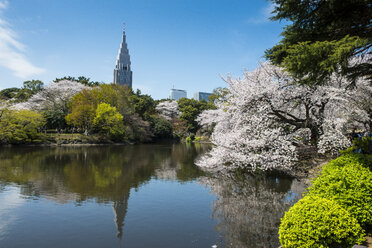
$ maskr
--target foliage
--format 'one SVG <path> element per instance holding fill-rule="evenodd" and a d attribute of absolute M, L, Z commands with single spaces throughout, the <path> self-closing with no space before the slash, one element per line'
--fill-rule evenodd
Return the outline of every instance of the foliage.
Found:
<path fill-rule="evenodd" d="M 334 200 L 344 208 L 349 211 L 352 216 L 356 218 L 361 225 L 364 226 L 372 224 L 372 172 L 362 164 L 358 163 L 349 157 L 345 159 L 341 156 L 339 159 L 328 164 L 323 167 L 322 174 L 312 182 L 313 186 L 309 188 L 309 195 L 314 195 Z"/>
<path fill-rule="evenodd" d="M 113 107 L 116 107 L 117 111 L 122 115 L 127 115 L 132 112 L 128 101 L 129 93 L 128 89 L 116 84 L 101 84 L 100 86 L 92 89 L 86 89 L 75 95 L 72 99 L 70 106 L 70 113 L 66 117 L 67 123 L 76 127 L 82 128 L 87 132 L 91 131 L 93 127 L 93 121 L 95 114 L 97 108 L 100 103 L 104 103 L 108 104 Z"/>
<path fill-rule="evenodd" d="M 87 133 L 90 131 L 93 125 L 93 120 L 95 113 L 96 106 L 94 106 L 92 92 L 88 90 L 84 90 L 77 94 L 73 97 L 70 105 L 71 111 L 65 118 L 67 124 L 82 129 Z"/>
<path fill-rule="evenodd" d="M 41 141 L 42 137 L 41 130 L 45 123 L 45 121 L 42 115 L 33 111 L 27 110 L 19 110 L 17 111 L 13 110 L 1 109 L 0 116 L 0 143 L 7 144 L 20 144 L 32 142 L 36 142 Z"/>
<path fill-rule="evenodd" d="M 143 95 L 140 90 L 137 90 L 136 93 L 131 95 L 129 99 L 129 100 L 135 111 L 137 113 L 145 120 L 149 120 L 150 116 L 150 115 L 155 114 L 156 110 L 155 112 L 156 102 L 148 95 Z"/>
<path fill-rule="evenodd" d="M 305 248 L 317 248 L 340 247 L 350 247 L 357 243 L 360 244 L 364 239 L 364 234 L 362 229 L 355 218 L 352 217 L 349 212 L 344 209 L 334 201 L 316 196 L 306 196 L 294 205 L 290 209 L 281 220 L 281 224 L 279 230 L 279 238 L 283 248 L 296 248 L 300 247 Z"/>
<path fill-rule="evenodd" d="M 164 118 L 160 116 L 151 116 L 150 118 L 150 122 L 151 130 L 154 135 L 154 138 L 160 139 L 165 138 L 172 138 L 172 132 L 173 134 L 172 127 L 172 126 L 170 122 Z"/>
<path fill-rule="evenodd" d="M 371 145 L 372 141 L 372 137 L 361 137 L 361 138 L 353 140 L 354 149 L 358 152 L 359 148 L 361 153 L 366 154 L 372 155 Z"/>
<path fill-rule="evenodd" d="M 19 88 L 14 87 L 12 88 L 7 88 L 0 91 L 0 100 L 9 100 L 13 98 L 15 98 L 15 97 L 20 90 Z"/>
<path fill-rule="evenodd" d="M 194 99 L 182 98 L 178 100 L 179 110 L 181 112 L 180 119 L 186 121 L 188 131 L 192 133 L 196 133 L 200 127 L 196 119 L 197 119 L 198 115 L 202 113 L 205 110 L 212 109 L 216 108 L 212 102 L 207 102 L 203 100 L 199 101 Z"/>
<path fill-rule="evenodd" d="M 77 78 L 69 76 L 61 78 L 57 78 L 53 81 L 57 83 L 65 80 L 78 82 L 84 85 L 92 87 L 98 86 L 103 83 L 101 83 L 96 81 L 91 81 L 90 78 L 87 78 L 83 76 L 80 76 Z"/>
<path fill-rule="evenodd" d="M 48 129 L 60 129 L 68 127 L 65 119 L 65 113 L 59 110 L 46 110 L 42 112 L 46 122 L 45 127 Z"/>
<path fill-rule="evenodd" d="M 39 80 L 32 80 L 30 81 L 26 81 L 23 83 L 23 87 L 20 89 L 15 88 L 5 89 L 4 92 L 7 96 L 8 99 L 12 99 L 15 102 L 22 102 L 26 101 L 31 97 L 42 90 L 44 86 L 43 82 Z"/>
<path fill-rule="evenodd" d="M 129 139 L 133 141 L 142 143 L 145 142 L 149 142 L 153 136 L 149 122 L 144 120 L 136 113 L 135 113 L 125 117 L 125 122 L 128 124 L 126 133 Z"/>
<path fill-rule="evenodd" d="M 138 94 L 133 97 L 134 95 L 130 88 L 116 84 L 101 84 L 101 85 L 92 89 L 82 91 L 73 98 L 70 106 L 71 112 L 66 117 L 67 123 L 76 127 L 84 129 L 86 133 L 94 131 L 97 132 L 103 131 L 97 127 L 93 128 L 93 120 L 95 116 L 96 110 L 99 104 L 104 103 L 108 104 L 112 107 L 115 107 L 118 113 L 123 116 L 123 130 L 124 134 L 129 140 L 142 142 L 149 141 L 153 135 L 150 129 L 150 124 L 146 121 L 136 112 L 136 108 L 141 110 L 143 115 L 147 116 L 154 111 L 151 108 L 152 104 L 148 105 L 141 105 L 146 101 L 142 101 L 142 95 Z M 140 101 L 132 101 L 135 98 Z M 152 98 L 149 102 L 153 101 Z M 148 96 L 143 98 L 148 98 Z"/>
<path fill-rule="evenodd" d="M 96 108 L 98 104 L 103 102 L 111 105 L 112 106 L 116 107 L 120 114 L 124 116 L 133 113 L 134 111 L 129 99 L 132 94 L 130 88 L 126 86 L 122 86 L 118 84 L 103 84 L 98 87 L 92 88 L 91 94 L 87 100 L 93 103 Z"/>
<path fill-rule="evenodd" d="M 329 162 L 329 166 L 344 166 L 348 164 L 354 164 L 352 163 L 361 164 L 365 166 L 368 167 L 372 166 L 372 156 L 358 153 L 355 153 L 355 147 L 351 147 L 344 151 L 341 151 L 341 156 Z"/>
<path fill-rule="evenodd" d="M 152 131 L 149 121 L 152 120 L 151 116 L 155 114 L 155 102 L 149 95 L 142 95 L 140 91 L 133 93 L 129 87 L 116 84 L 102 84 L 95 82 L 91 82 L 89 78 L 81 77 L 77 78 L 69 77 L 65 77 L 56 80 L 43 88 L 42 82 L 34 80 L 25 82 L 24 87 L 30 93 L 30 97 L 24 102 L 7 101 L 23 90 L 16 89 L 8 89 L 0 92 L 0 97 L 5 100 L 4 103 L 11 104 L 10 108 L 16 110 L 34 110 L 40 112 L 44 117 L 46 121 L 46 128 L 51 129 L 66 129 L 73 132 L 78 131 L 84 131 L 85 134 L 97 132 L 101 134 L 107 134 L 110 139 L 116 139 L 116 134 L 122 138 L 123 135 L 130 140 L 142 142 L 150 141 L 154 136 L 153 131 L 158 133 L 154 135 L 168 136 L 169 127 L 169 123 L 164 120 L 156 118 L 153 122 Z M 114 108 L 123 118 L 120 125 L 120 131 L 106 128 L 100 129 L 94 122 L 98 106 L 103 103 L 107 104 Z"/>
<path fill-rule="evenodd" d="M 367 113 L 359 109 L 355 110 L 357 105 L 349 104 L 350 91 L 344 89 L 346 82 L 345 78 L 335 75 L 327 85 L 320 86 L 296 85 L 293 79 L 281 69 L 268 63 L 263 63 L 254 72 L 245 72 L 244 79 L 233 79 L 229 77 L 226 80 L 230 87 L 224 101 L 216 103 L 217 109 L 204 111 L 198 118 L 199 123 L 204 127 L 215 125 L 211 139 L 215 146 L 208 155 L 203 157 L 198 164 L 207 168 L 224 169 L 227 164 L 229 168 L 244 167 L 265 170 L 280 168 L 281 169 L 290 169 L 297 160 L 297 147 L 301 142 L 294 138 L 299 135 L 304 138 L 306 144 L 314 146 L 319 152 L 326 153 L 330 152 L 337 153 L 340 149 L 350 146 L 350 141 L 345 135 L 345 128 L 350 113 L 359 113 L 358 118 L 363 119 L 368 118 Z"/>
<path fill-rule="evenodd" d="M 116 107 L 113 107 L 108 104 L 104 103 L 100 103 L 97 107 L 94 119 L 93 120 L 93 124 L 95 128 L 96 129 L 100 132 L 104 133 L 109 137 L 116 139 L 121 139 L 124 132 L 123 117 L 116 109 Z"/>
<path fill-rule="evenodd" d="M 371 46 L 370 21 L 372 17 L 372 8 L 370 2 L 366 0 L 332 0 L 328 1 L 298 0 L 271 0 L 274 5 L 274 16 L 270 19 L 275 20 L 286 20 L 292 22 L 286 26 L 282 34 L 283 38 L 276 46 L 266 51 L 266 57 L 271 60 L 274 64 L 284 66 L 292 75 L 301 79 L 299 83 L 312 84 L 321 84 L 327 82 L 333 72 L 339 72 L 353 81 L 359 77 L 366 76 L 370 78 L 372 74 L 371 56 Z M 360 60 L 360 63 L 354 64 L 350 63 L 350 59 L 354 56 L 365 57 L 367 60 Z"/>

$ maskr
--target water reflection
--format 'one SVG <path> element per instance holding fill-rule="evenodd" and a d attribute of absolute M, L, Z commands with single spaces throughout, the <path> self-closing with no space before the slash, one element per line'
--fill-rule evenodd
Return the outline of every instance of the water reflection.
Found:
<path fill-rule="evenodd" d="M 213 205 L 213 218 L 217 219 L 218 223 L 216 229 L 221 235 L 225 237 L 225 246 L 233 248 L 262 247 L 279 247 L 278 234 L 278 228 L 280 223 L 280 219 L 288 208 L 299 200 L 304 189 L 304 185 L 297 181 L 282 176 L 278 177 L 274 175 L 266 176 L 255 176 L 248 174 L 244 175 L 238 174 L 222 174 L 211 177 L 201 177 L 200 182 L 209 186 L 212 192 L 218 196 Z"/>
<path fill-rule="evenodd" d="M 194 161 L 197 156 L 207 150 L 209 146 L 197 145 L 186 145 L 175 144 L 171 145 L 109 146 L 85 147 L 23 147 L 1 148 L 0 153 L 0 190 L 4 190 L 4 186 L 16 183 L 20 188 L 20 193 L 26 198 L 36 199 L 43 197 L 61 203 L 72 202 L 79 204 L 91 198 L 99 203 L 112 203 L 114 214 L 114 220 L 117 227 L 117 237 L 121 239 L 123 234 L 123 227 L 128 205 L 128 201 L 131 188 L 137 188 L 153 178 L 179 181 L 184 182 L 196 179 L 204 173 L 194 165 Z"/>
<path fill-rule="evenodd" d="M 111 239 L 119 240 L 119 244 L 125 244 L 129 247 L 145 247 L 140 241 L 152 243 L 152 247 L 211 247 L 214 243 L 220 247 L 278 247 L 277 229 L 281 218 L 290 205 L 297 201 L 303 190 L 302 185 L 288 178 L 272 176 L 232 175 L 206 175 L 193 162 L 211 147 L 203 145 L 171 144 L 158 145 L 74 147 L 18 147 L 0 148 L 0 223 L 0 247 L 4 241 L 7 247 L 20 247 L 22 243 L 15 243 L 18 234 L 12 229 L 13 233 L 2 231 L 17 218 L 21 221 L 13 228 L 19 228 L 23 235 L 29 235 L 22 228 L 24 219 L 13 211 L 26 201 L 39 202 L 44 199 L 63 205 L 86 205 L 91 202 L 112 207 L 117 239 L 113 235 L 114 229 L 109 232 L 111 238 L 101 239 L 91 234 L 95 231 L 104 232 L 98 226 L 102 224 L 96 219 L 85 218 L 93 228 L 84 230 L 85 236 L 90 238 L 71 237 L 72 246 L 83 247 L 82 242 L 91 247 L 116 247 Z M 58 247 L 57 241 L 64 234 L 50 233 L 50 240 L 37 240 L 37 247 Z M 59 217 L 72 219 L 71 214 L 82 215 L 76 209 L 70 207 Z M 30 236 L 34 237 L 43 236 L 47 230 L 34 231 L 22 241 L 29 245 Z M 28 216 L 42 214 L 38 208 L 47 205 L 43 202 L 32 209 L 25 207 L 29 212 Z M 59 221 L 51 222 L 44 215 L 43 222 L 38 221 L 39 225 L 44 224 L 46 229 Z M 136 194 L 146 183 L 153 187 L 145 194 Z M 93 216 L 103 212 L 80 208 Z M 73 221 L 61 224 L 66 230 L 71 229 Z M 206 185 L 214 196 L 208 198 L 208 190 L 195 183 Z M 131 193 L 131 201 L 135 202 L 128 215 L 128 205 Z M 160 181 L 178 182 L 176 184 L 156 184 Z"/>

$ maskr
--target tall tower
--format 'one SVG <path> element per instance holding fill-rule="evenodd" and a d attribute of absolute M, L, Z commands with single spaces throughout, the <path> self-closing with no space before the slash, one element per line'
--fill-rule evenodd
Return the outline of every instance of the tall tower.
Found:
<path fill-rule="evenodd" d="M 123 26 L 123 34 L 122 41 L 120 45 L 116 62 L 116 66 L 114 70 L 114 78 L 113 82 L 122 85 L 126 84 L 130 87 L 132 87 L 132 75 L 130 57 L 129 52 L 126 41 L 125 28 L 125 23 Z"/>

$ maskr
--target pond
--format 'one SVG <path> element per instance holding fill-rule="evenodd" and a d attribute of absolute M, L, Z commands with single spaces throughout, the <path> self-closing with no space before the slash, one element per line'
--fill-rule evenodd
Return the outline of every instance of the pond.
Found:
<path fill-rule="evenodd" d="M 288 177 L 271 175 L 267 176 L 208 174 L 199 169 L 194 163 L 197 158 L 211 148 L 207 145 L 193 144 L 153 144 L 149 145 L 117 146 L 55 147 L 0 147 L 0 247 L 55 247 L 122 247 L 126 248 L 139 247 L 188 247 L 264 247 L 278 247 L 278 227 L 284 212 L 300 198 L 305 185 Z"/>

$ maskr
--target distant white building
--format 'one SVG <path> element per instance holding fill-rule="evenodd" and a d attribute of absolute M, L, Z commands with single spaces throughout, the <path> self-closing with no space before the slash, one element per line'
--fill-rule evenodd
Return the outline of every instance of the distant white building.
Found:
<path fill-rule="evenodd" d="M 200 92 L 196 92 L 194 95 L 194 99 L 196 100 L 200 100 L 198 101 L 202 100 L 209 101 L 208 97 L 213 93 Z"/>
<path fill-rule="evenodd" d="M 181 98 L 187 98 L 187 94 L 186 90 L 175 89 L 171 89 L 170 92 L 170 97 L 168 97 L 172 100 L 179 100 Z"/>

